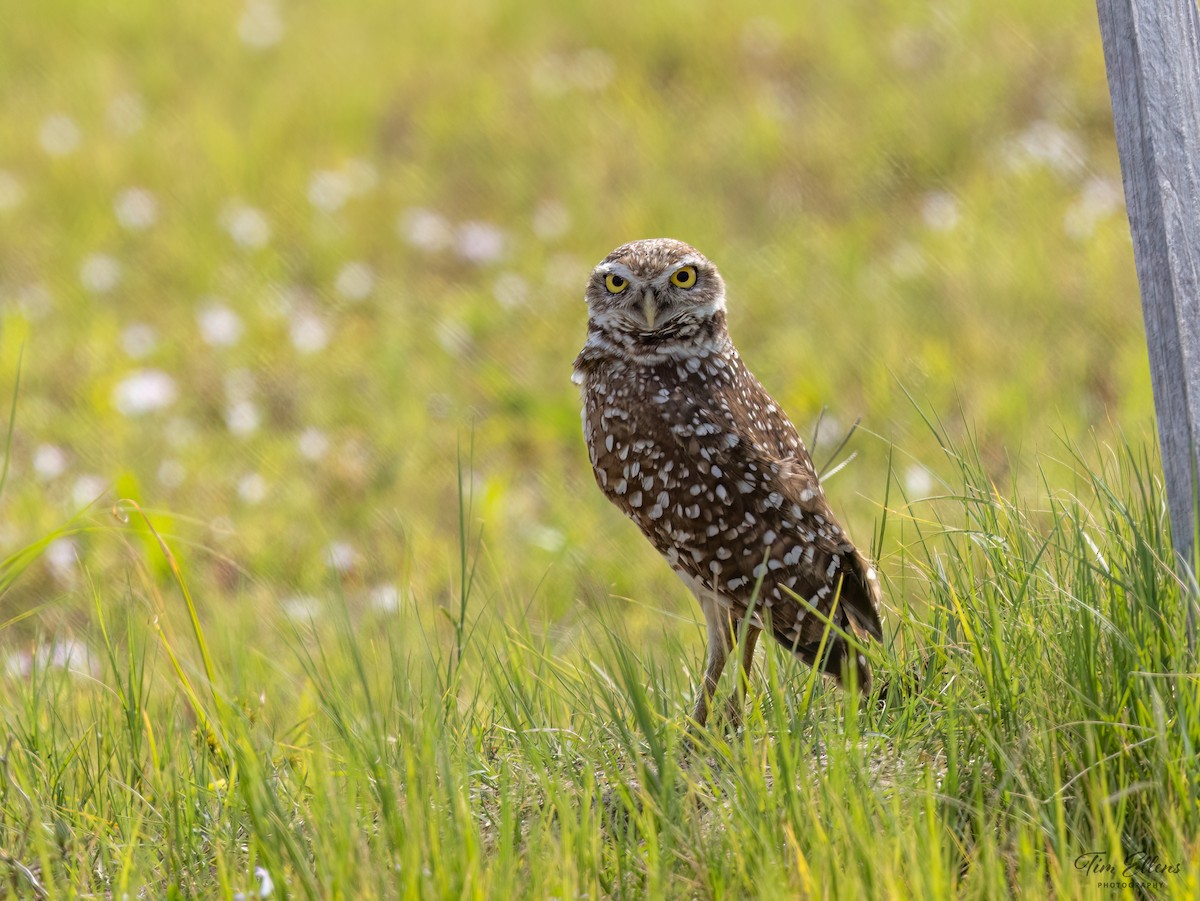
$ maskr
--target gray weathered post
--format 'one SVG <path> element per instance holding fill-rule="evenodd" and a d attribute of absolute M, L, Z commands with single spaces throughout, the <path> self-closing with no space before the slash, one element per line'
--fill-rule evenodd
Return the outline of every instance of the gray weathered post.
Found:
<path fill-rule="evenodd" d="M 1097 0 L 1113 115 L 1148 342 L 1153 387 L 1172 528 L 1177 551 L 1195 572 L 1194 524 L 1197 513 L 1195 476 L 1200 470 L 1200 21 L 1195 0 Z M 1189 606 L 1188 633 L 1194 638 L 1194 605 Z"/>

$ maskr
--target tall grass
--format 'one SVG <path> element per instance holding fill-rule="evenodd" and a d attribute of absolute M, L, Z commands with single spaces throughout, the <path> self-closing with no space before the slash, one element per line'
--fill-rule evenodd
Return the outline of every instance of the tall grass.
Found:
<path fill-rule="evenodd" d="M 1072 486 L 1022 502 L 990 483 L 972 449 L 947 446 L 953 474 L 943 498 L 919 504 L 893 503 L 877 538 L 888 585 L 890 644 L 877 653 L 887 696 L 858 705 L 773 648 L 763 657 L 744 730 L 688 736 L 684 715 L 702 647 L 667 632 L 658 646 L 627 640 L 617 614 L 592 618 L 573 644 L 485 607 L 468 608 L 472 554 L 459 556 L 464 582 L 453 641 L 445 641 L 411 609 L 382 629 L 341 599 L 335 621 L 279 628 L 286 655 L 262 654 L 245 642 L 217 649 L 208 615 L 174 562 L 168 582 L 154 579 L 144 550 L 125 585 L 91 585 L 96 609 L 87 639 L 103 651 L 90 672 L 31 655 L 28 674 L 3 676 L 3 759 L 0 765 L 0 880 L 17 896 L 112 895 L 170 897 L 270 890 L 277 897 L 742 897 L 895 897 L 1112 896 L 1194 897 L 1199 883 L 1200 688 L 1184 630 L 1189 593 L 1172 566 L 1162 494 L 1149 453 L 1130 447 L 1069 458 Z"/>

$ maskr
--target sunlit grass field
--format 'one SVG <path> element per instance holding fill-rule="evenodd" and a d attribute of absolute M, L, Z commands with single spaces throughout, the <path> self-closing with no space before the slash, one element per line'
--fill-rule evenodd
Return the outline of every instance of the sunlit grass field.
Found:
<path fill-rule="evenodd" d="M 272 896 L 834 897 L 1195 894 L 1200 878 L 1196 683 L 1182 628 L 1186 593 L 1171 574 L 1146 353 L 1094 7 L 1040 2 L 655 4 L 225 2 L 194 4 L 0 1 L 0 391 L 6 472 L 0 506 L 0 887 L 19 896 L 254 894 L 270 879 Z M 827 491 L 859 543 L 872 546 L 889 592 L 877 668 L 898 690 L 858 708 L 771 647 L 745 731 L 726 742 L 717 728 L 686 750 L 684 716 L 704 648 L 698 612 L 679 581 L 592 485 L 569 367 L 584 337 L 583 285 L 592 264 L 620 242 L 662 234 L 689 240 L 720 265 L 729 289 L 731 328 L 745 359 L 795 419 L 823 465 L 858 420 Z M 1098 866 L 1156 859 L 1173 872 L 1136 871 L 1159 886 L 1116 889 L 1078 857 L 1094 850 Z"/>

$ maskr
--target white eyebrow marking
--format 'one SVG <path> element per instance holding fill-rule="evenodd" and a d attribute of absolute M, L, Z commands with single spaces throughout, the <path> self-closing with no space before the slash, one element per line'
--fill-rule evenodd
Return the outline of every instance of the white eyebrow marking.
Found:
<path fill-rule="evenodd" d="M 594 273 L 599 275 L 614 274 L 618 275 L 624 278 L 628 281 L 634 281 L 634 274 L 631 269 L 619 262 L 613 261 L 614 262 L 602 263 L 595 267 Z"/>

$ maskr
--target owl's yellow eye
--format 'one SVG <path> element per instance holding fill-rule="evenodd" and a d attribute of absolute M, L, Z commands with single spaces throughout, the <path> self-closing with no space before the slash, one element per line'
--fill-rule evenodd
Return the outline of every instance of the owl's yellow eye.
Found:
<path fill-rule="evenodd" d="M 671 275 L 670 280 L 674 285 L 683 288 L 690 288 L 696 283 L 697 277 L 697 272 L 694 266 L 684 266 Z"/>
<path fill-rule="evenodd" d="M 605 284 L 608 291 L 613 294 L 618 294 L 624 291 L 628 286 L 628 280 L 619 275 L 610 272 L 605 279 Z"/>

